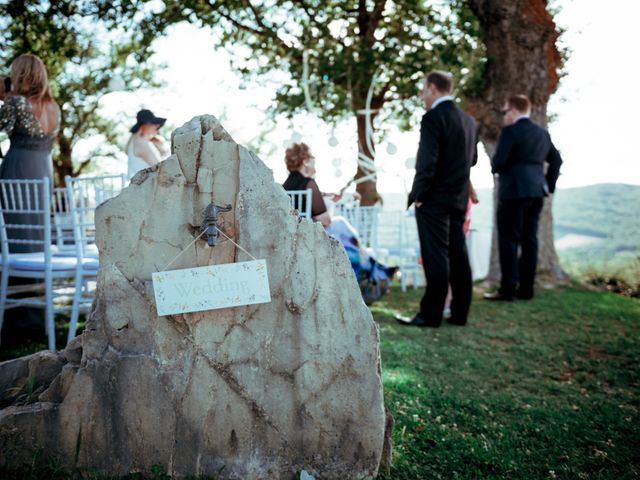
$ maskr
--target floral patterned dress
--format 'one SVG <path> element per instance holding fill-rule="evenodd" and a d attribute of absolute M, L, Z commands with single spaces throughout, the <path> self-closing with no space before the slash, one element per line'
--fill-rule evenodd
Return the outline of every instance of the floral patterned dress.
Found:
<path fill-rule="evenodd" d="M 11 96 L 6 98 L 4 103 L 0 108 L 0 131 L 6 132 L 10 140 L 10 148 L 0 164 L 0 179 L 37 179 L 48 178 L 51 182 L 53 172 L 51 154 L 53 142 L 58 132 L 58 127 L 50 133 L 44 132 L 34 113 L 30 102 L 24 96 Z M 13 214 L 6 215 L 5 222 L 9 224 L 33 224 L 35 220 L 33 214 Z M 9 249 L 13 253 L 23 253 L 43 250 L 41 246 L 26 244 L 12 244 Z M 26 239 L 36 239 L 42 237 L 42 233 L 31 229 L 20 232 L 9 230 L 9 236 L 15 238 L 21 235 Z"/>

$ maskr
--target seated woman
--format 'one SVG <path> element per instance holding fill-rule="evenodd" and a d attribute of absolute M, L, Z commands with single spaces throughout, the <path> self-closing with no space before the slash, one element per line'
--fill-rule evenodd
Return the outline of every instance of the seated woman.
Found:
<path fill-rule="evenodd" d="M 396 267 L 388 268 L 378 262 L 361 246 L 357 231 L 345 218 L 338 216 L 331 217 L 324 202 L 323 195 L 313 177 L 316 173 L 315 164 L 315 157 L 311 154 L 308 146 L 303 143 L 297 143 L 292 145 L 286 150 L 285 159 L 289 175 L 283 185 L 285 190 L 290 191 L 310 189 L 312 193 L 311 210 L 312 219 L 322 224 L 328 234 L 340 241 L 346 251 L 361 289 L 365 303 L 369 304 L 378 299 L 388 291 L 390 282 L 397 269 Z M 305 209 L 307 205 L 294 205 L 299 209 Z M 340 195 L 332 195 L 333 200 L 338 200 Z"/>

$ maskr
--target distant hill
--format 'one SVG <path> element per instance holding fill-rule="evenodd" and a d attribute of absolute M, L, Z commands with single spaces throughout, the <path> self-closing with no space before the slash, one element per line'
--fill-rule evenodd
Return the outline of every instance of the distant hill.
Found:
<path fill-rule="evenodd" d="M 575 264 L 608 263 L 624 264 L 640 258 L 640 186 L 621 184 L 599 184 L 590 186 L 558 190 L 555 194 L 553 210 L 555 241 L 562 261 Z M 478 194 L 481 202 L 472 210 L 472 226 L 479 230 L 490 229 L 492 225 L 492 189 L 479 189 Z M 382 194 L 385 201 L 384 209 L 394 209 L 403 208 L 407 198 L 401 194 Z"/>
<path fill-rule="evenodd" d="M 569 268 L 587 265 L 607 265 L 610 271 L 620 271 L 637 278 L 640 255 L 640 186 L 621 184 L 600 184 L 584 187 L 559 190 L 554 201 L 554 233 L 560 257 L 564 264 Z"/>
<path fill-rule="evenodd" d="M 554 231 L 557 237 L 568 234 L 577 234 L 618 240 L 623 250 L 640 250 L 640 186 L 621 184 L 600 184 L 584 187 L 560 190 L 556 193 L 554 201 Z"/>

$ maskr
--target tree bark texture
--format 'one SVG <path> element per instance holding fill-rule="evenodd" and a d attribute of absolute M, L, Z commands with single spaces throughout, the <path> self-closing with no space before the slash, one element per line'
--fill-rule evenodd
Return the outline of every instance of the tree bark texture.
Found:
<path fill-rule="evenodd" d="M 373 136 L 374 128 L 374 121 L 377 113 L 384 103 L 384 94 L 373 97 L 371 102 L 370 127 L 371 135 L 370 142 L 367 142 L 367 117 L 364 113 L 366 106 L 366 93 L 353 95 L 352 107 L 356 113 L 358 148 L 358 153 L 361 154 L 375 162 L 375 140 Z M 377 190 L 377 177 L 356 184 L 356 190 L 361 196 L 361 205 L 368 206 L 376 204 L 381 198 Z M 359 163 L 353 180 L 357 180 L 370 174 L 370 171 L 361 167 Z M 372 148 L 368 148 L 370 143 Z"/>
<path fill-rule="evenodd" d="M 468 112 L 476 118 L 480 127 L 480 138 L 489 156 L 493 156 L 502 126 L 503 117 L 501 111 L 507 98 L 514 94 L 526 94 L 532 102 L 531 118 L 543 127 L 547 127 L 547 104 L 551 95 L 557 88 L 559 81 L 559 71 L 562 65 L 562 58 L 556 44 L 559 33 L 551 15 L 547 10 L 547 0 L 467 0 L 469 6 L 478 19 L 483 30 L 488 60 L 484 76 L 484 86 L 482 90 L 465 96 L 465 105 Z M 539 228 L 538 276 L 554 282 L 564 281 L 567 277 L 560 266 L 553 240 L 553 222 L 550 196 L 545 201 Z M 501 278 L 498 259 L 495 214 L 497 203 L 494 193 L 494 224 L 490 268 L 487 280 L 493 282 Z"/>
<path fill-rule="evenodd" d="M 57 139 L 58 147 L 58 155 L 54 157 L 53 161 L 54 163 L 54 185 L 57 187 L 65 187 L 65 176 L 68 175 L 73 176 L 74 170 L 73 172 L 72 155 L 73 145 L 71 139 L 62 134 L 62 127 Z"/>

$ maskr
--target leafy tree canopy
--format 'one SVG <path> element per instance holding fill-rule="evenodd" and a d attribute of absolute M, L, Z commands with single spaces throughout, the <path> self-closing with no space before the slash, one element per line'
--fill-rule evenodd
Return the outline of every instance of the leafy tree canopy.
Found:
<path fill-rule="evenodd" d="M 185 0 L 180 3 L 156 0 L 143 4 L 154 8 L 141 24 L 143 38 L 151 39 L 164 32 L 169 25 L 184 21 L 213 27 L 218 35 L 218 46 L 231 49 L 234 68 L 248 81 L 276 78 L 279 84 L 271 114 L 283 113 L 290 117 L 300 112 L 311 110 L 326 122 L 332 123 L 356 115 L 360 158 L 375 158 L 375 149 L 367 135 L 367 122 L 363 114 L 372 80 L 377 79 L 369 102 L 374 114 L 385 124 L 388 119 L 404 128 L 409 128 L 416 111 L 421 111 L 418 95 L 423 73 L 433 69 L 447 70 L 455 76 L 459 89 L 478 90 L 484 62 L 484 50 L 475 18 L 462 0 L 451 0 L 437 3 L 417 0 Z M 140 3 L 114 2 L 100 1 L 101 18 L 135 17 L 140 11 Z M 373 203 L 379 198 L 371 172 L 360 163 L 355 177 L 372 179 L 357 186 L 365 205 Z"/>
<path fill-rule="evenodd" d="M 24 53 L 33 53 L 39 56 L 46 65 L 55 96 L 62 109 L 61 125 L 57 147 L 54 153 L 54 164 L 59 184 L 65 175 L 76 175 L 89 165 L 94 155 L 107 153 L 117 140 L 117 129 L 114 121 L 103 117 L 99 114 L 99 101 L 102 96 L 114 90 L 132 90 L 154 84 L 152 67 L 144 60 L 149 46 L 144 43 L 146 39 L 142 35 L 130 33 L 137 31 L 135 18 L 115 17 L 105 20 L 98 21 L 98 6 L 91 2 L 81 2 L 69 0 L 48 1 L 34 0 L 10 0 L 0 4 L 0 61 L 7 74 L 11 60 Z M 79 140 L 94 135 L 102 135 L 106 141 L 79 165 L 73 165 L 71 159 L 73 149 Z"/>
<path fill-rule="evenodd" d="M 277 72 L 288 72 L 288 76 L 277 76 L 280 82 L 273 111 L 291 116 L 307 109 L 304 80 L 308 78 L 309 96 L 313 99 L 316 113 L 328 123 L 340 120 L 363 108 L 372 79 L 377 74 L 377 82 L 373 97 L 373 107 L 379 108 L 386 103 L 388 112 L 405 127 L 415 108 L 422 75 L 426 71 L 437 68 L 451 71 L 462 89 L 473 89 L 482 76 L 483 49 L 475 19 L 463 3 L 454 1 L 434 3 L 417 0 L 349 0 L 345 1 L 319 0 L 221 0 L 217 1 L 187 0 L 181 3 L 167 2 L 144 21 L 142 27 L 148 37 L 162 32 L 173 23 L 185 21 L 217 27 L 219 46 L 232 47 L 235 69 L 248 81 L 270 78 Z M 117 16 L 121 16 L 128 7 L 123 3 Z"/>

